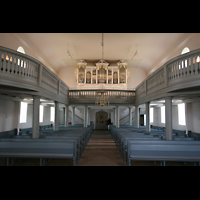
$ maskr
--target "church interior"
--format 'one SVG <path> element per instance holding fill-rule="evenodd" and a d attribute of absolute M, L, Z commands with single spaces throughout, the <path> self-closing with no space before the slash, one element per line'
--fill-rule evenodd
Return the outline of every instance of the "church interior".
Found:
<path fill-rule="evenodd" d="M 56 166 L 139 166 L 143 165 L 148 166 L 178 165 L 185 166 L 189 165 L 200 166 L 200 56 L 200 33 L 0 33 L 0 166 L 12 165 L 17 166 L 37 165 Z"/>

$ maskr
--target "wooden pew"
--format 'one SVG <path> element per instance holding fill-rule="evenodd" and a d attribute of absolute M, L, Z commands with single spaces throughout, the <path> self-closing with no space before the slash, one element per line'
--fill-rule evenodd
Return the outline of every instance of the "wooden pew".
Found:
<path fill-rule="evenodd" d="M 65 138 L 67 137 L 63 138 L 62 137 L 58 138 L 54 138 L 50 139 L 44 138 L 33 138 L 35 139 L 29 138 L 6 138 L 0 139 L 0 142 L 9 142 L 7 141 L 14 142 L 36 142 L 34 143 L 41 142 L 47 142 L 45 143 L 52 142 L 76 142 L 77 146 L 77 154 L 76 152 L 77 158 L 77 162 L 81 161 L 80 160 L 81 153 L 80 142 L 80 138 L 75 137 Z"/>
<path fill-rule="evenodd" d="M 127 144 L 128 142 L 132 142 L 133 140 L 133 142 L 138 141 L 136 142 L 141 141 L 154 141 L 161 140 L 161 137 L 146 137 L 140 138 L 134 137 L 136 138 L 130 137 L 126 137 L 125 139 L 124 137 L 124 142 L 121 150 L 121 154 L 123 158 L 124 163 L 126 163 L 127 155 Z"/>
<path fill-rule="evenodd" d="M 81 155 L 82 157 L 82 154 L 84 150 L 85 146 L 84 148 L 82 141 L 81 143 L 81 137 L 79 136 L 73 135 L 63 136 L 59 136 L 52 135 L 48 136 L 45 136 L 44 139 L 55 141 L 58 140 L 67 140 L 65 141 L 69 140 L 73 140 L 73 139 L 77 141 L 77 148 L 79 153 L 78 155 L 78 159 Z"/>
<path fill-rule="evenodd" d="M 133 141 L 128 142 L 127 147 L 127 156 L 128 166 L 132 165 L 131 164 L 131 160 L 136 160 L 155 161 L 159 161 L 163 162 L 164 166 L 166 161 L 171 161 L 192 162 L 200 162 L 200 141 L 164 141 L 160 140 L 162 141 L 149 141 L 131 142 Z"/>
<path fill-rule="evenodd" d="M 12 161 L 12 166 L 14 163 L 14 158 L 39 158 L 40 160 L 40 166 L 45 164 L 45 159 L 48 158 L 55 159 L 59 158 L 66 159 L 73 159 L 73 165 L 76 166 L 76 157 L 77 145 L 75 141 L 73 142 L 63 142 L 59 141 L 59 142 L 55 141 L 49 142 L 43 142 L 23 141 L 1 141 L 0 144 L 0 157 L 6 157 L 7 159 L 7 165 L 10 165 L 9 160 L 11 157 Z"/>

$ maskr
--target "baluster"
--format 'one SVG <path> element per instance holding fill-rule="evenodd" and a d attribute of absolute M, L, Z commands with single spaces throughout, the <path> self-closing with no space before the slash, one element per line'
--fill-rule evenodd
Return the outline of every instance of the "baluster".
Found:
<path fill-rule="evenodd" d="M 17 59 L 14 55 L 13 58 L 14 59 L 13 62 L 13 68 L 14 66 L 13 70 L 13 74 L 17 75 L 15 74 L 17 74 L 16 71 L 17 66 L 16 68 L 17 64 Z"/>
<path fill-rule="evenodd" d="M 24 59 L 24 75 L 27 79 L 27 61 L 28 60 Z"/>
<path fill-rule="evenodd" d="M 25 75 L 24 64 L 24 60 L 20 59 L 21 61 L 21 66 L 20 64 L 21 70 L 21 76 L 24 77 Z"/>
<path fill-rule="evenodd" d="M 2 71 L 3 67 L 3 60 L 2 56 L 3 58 L 3 54 L 4 53 L 0 52 L 0 60 L 1 58 L 0 63 L 0 73 Z"/>
<path fill-rule="evenodd" d="M 7 73 L 10 73 L 10 57 L 11 57 L 9 53 L 6 57 L 6 61 L 7 65 L 6 70 Z"/>
<path fill-rule="evenodd" d="M 173 80 L 173 63 L 169 65 L 168 68 L 168 80 L 171 81 Z"/>
<path fill-rule="evenodd" d="M 14 74 L 14 67 L 15 57 L 16 56 L 12 55 L 12 59 L 11 70 L 10 68 L 11 72 L 10 70 L 11 74 Z"/>
<path fill-rule="evenodd" d="M 178 79 L 179 77 L 178 64 L 176 61 L 174 64 L 174 68 L 176 76 L 175 78 Z"/>
<path fill-rule="evenodd" d="M 197 60 L 196 61 L 198 65 L 198 75 L 200 72 L 200 53 L 197 58 L 199 59 Z"/>
<path fill-rule="evenodd" d="M 35 67 L 33 63 L 31 61 L 32 69 L 32 78 L 35 79 Z M 46 81 L 46 77 L 45 76 L 44 82 L 47 83 Z"/>
<path fill-rule="evenodd" d="M 30 62 L 31 64 L 31 70 L 32 78 L 35 79 L 35 74 L 34 76 L 35 71 L 33 70 L 35 70 L 32 62 Z M 44 76 L 44 81 L 46 84 L 46 80 Z"/>
<path fill-rule="evenodd" d="M 195 58 L 193 55 L 192 67 L 191 70 L 191 75 L 194 75 L 195 73 L 195 61 L 196 63 Z"/>
<path fill-rule="evenodd" d="M 34 73 L 34 78 L 37 79 L 37 74 L 38 70 L 36 65 L 33 63 L 33 67 L 34 71 L 33 69 Z M 47 77 L 48 83 L 48 85 L 50 85 L 49 82 L 49 77 Z"/>
<path fill-rule="evenodd" d="M 170 80 L 171 68 L 169 64 L 168 66 L 166 66 L 167 80 L 167 82 L 170 82 Z"/>
<path fill-rule="evenodd" d="M 179 76 L 181 79 L 182 75 L 182 63 L 179 59 L 178 63 L 179 65 Z"/>
<path fill-rule="evenodd" d="M 36 79 L 36 68 L 34 64 L 35 63 L 32 63 L 33 75 L 33 79 Z M 48 84 L 48 81 L 46 73 L 45 74 L 45 83 Z"/>
<path fill-rule="evenodd" d="M 31 62 L 29 60 L 29 76 L 32 80 L 33 78 L 33 71 Z"/>
<path fill-rule="evenodd" d="M 197 60 L 197 54 L 195 57 L 195 75 L 199 74 L 198 73 L 198 63 L 196 62 Z"/>
<path fill-rule="evenodd" d="M 182 62 L 182 71 L 184 78 L 185 76 L 185 58 Z"/>
<path fill-rule="evenodd" d="M 189 67 L 190 61 L 189 63 L 190 59 L 191 58 L 187 58 L 187 67 L 186 72 L 187 70 L 187 76 L 191 75 L 189 73 Z"/>
<path fill-rule="evenodd" d="M 175 75 L 175 71 L 174 70 L 175 64 L 173 62 L 170 66 L 170 76 L 171 80 L 172 80 L 176 79 Z"/>
<path fill-rule="evenodd" d="M 35 77 L 37 81 L 38 78 L 38 71 L 39 65 L 35 65 L 35 72 L 36 70 Z"/>
<path fill-rule="evenodd" d="M 174 79 L 177 79 L 178 77 L 177 64 L 177 62 L 174 62 L 173 65 Z"/>
<path fill-rule="evenodd" d="M 7 54 L 3 53 L 3 61 L 2 72 L 5 72 L 6 68 L 6 55 Z"/>
<path fill-rule="evenodd" d="M 26 60 L 26 64 L 27 74 L 27 78 L 30 78 L 30 73 L 29 60 Z"/>
<path fill-rule="evenodd" d="M 30 60 L 29 63 L 29 78 L 32 79 L 33 78 L 32 75 L 32 66 Z"/>
<path fill-rule="evenodd" d="M 18 60 L 18 75 L 21 76 L 22 76 L 21 62 L 23 60 L 19 59 Z"/>

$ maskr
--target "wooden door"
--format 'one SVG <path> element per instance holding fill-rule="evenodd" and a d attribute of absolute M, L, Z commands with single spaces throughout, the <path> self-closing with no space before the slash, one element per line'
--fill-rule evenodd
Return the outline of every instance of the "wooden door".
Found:
<path fill-rule="evenodd" d="M 108 113 L 103 111 L 100 111 L 96 113 L 96 129 L 106 129 L 109 127 L 107 125 Z"/>

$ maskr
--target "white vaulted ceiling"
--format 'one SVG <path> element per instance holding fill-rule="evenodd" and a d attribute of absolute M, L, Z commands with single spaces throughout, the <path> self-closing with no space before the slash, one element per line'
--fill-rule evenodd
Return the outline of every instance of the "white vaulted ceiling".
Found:
<path fill-rule="evenodd" d="M 10 34 L 21 43 L 27 54 L 39 60 L 57 74 L 62 67 L 73 69 L 76 67 L 77 60 L 82 59 L 89 63 L 93 64 L 102 58 L 102 48 L 101 43 L 102 37 L 102 33 L 0 33 L 0 46 L 5 46 L 16 50 L 14 45 L 11 40 L 6 41 L 6 37 Z M 121 59 L 125 59 L 128 63 L 128 67 L 142 68 L 146 73 L 148 75 L 170 59 L 178 55 L 180 55 L 182 50 L 189 41 L 199 34 L 193 33 L 104 33 L 104 59 L 111 64 L 115 64 Z M 195 48 L 200 48 L 200 42 L 194 43 Z M 133 56 L 137 50 L 137 56 Z M 71 56 L 66 53 L 69 51 Z M 194 50 L 190 46 L 190 50 Z"/>

